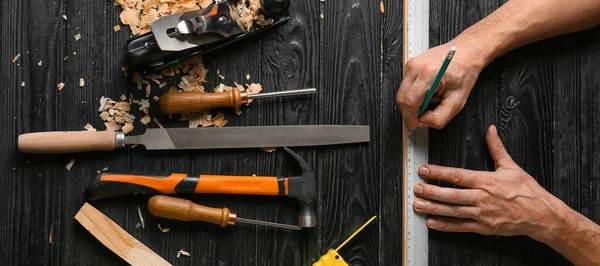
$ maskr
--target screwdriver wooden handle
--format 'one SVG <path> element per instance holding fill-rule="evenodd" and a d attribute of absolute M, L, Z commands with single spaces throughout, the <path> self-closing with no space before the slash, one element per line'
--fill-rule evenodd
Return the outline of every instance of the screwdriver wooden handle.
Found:
<path fill-rule="evenodd" d="M 228 208 L 212 208 L 196 204 L 188 200 L 166 196 L 158 195 L 151 198 L 148 203 L 148 209 L 151 214 L 158 217 L 182 221 L 200 221 L 212 223 L 224 227 L 235 224 L 237 217 L 235 213 L 231 213 Z"/>
<path fill-rule="evenodd" d="M 248 102 L 248 94 L 245 92 L 241 92 L 238 88 L 234 88 L 226 92 L 208 93 L 199 91 L 183 92 L 173 92 L 163 95 L 160 99 L 159 104 L 160 108 L 164 113 L 171 114 L 178 114 L 194 112 L 200 112 L 204 110 L 220 107 L 230 107 L 239 112 L 241 105 Z"/>

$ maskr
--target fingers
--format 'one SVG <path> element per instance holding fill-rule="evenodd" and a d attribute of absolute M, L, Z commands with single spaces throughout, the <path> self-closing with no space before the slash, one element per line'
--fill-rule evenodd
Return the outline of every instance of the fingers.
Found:
<path fill-rule="evenodd" d="M 412 60 L 407 66 L 406 76 L 401 85 L 400 90 L 397 95 L 397 102 L 402 114 L 407 127 L 413 130 L 417 128 L 419 120 L 419 110 L 432 83 L 439 69 L 439 65 L 432 64 L 426 65 L 417 70 L 411 70 L 415 68 Z"/>
<path fill-rule="evenodd" d="M 422 199 L 416 199 L 413 203 L 413 208 L 418 212 L 441 216 L 463 218 L 469 218 L 476 219 L 480 213 L 479 207 L 467 206 L 443 203 L 430 201 Z"/>
<path fill-rule="evenodd" d="M 496 168 L 502 167 L 513 163 L 512 159 L 506 150 L 501 140 L 498 135 L 496 127 L 492 124 L 488 129 L 486 136 L 486 141 L 492 158 L 495 164 Z"/>
<path fill-rule="evenodd" d="M 438 106 L 433 110 L 428 110 L 419 118 L 419 122 L 427 125 L 433 128 L 440 129 L 446 126 L 449 121 L 457 114 L 456 104 L 461 101 L 455 97 L 449 97 L 447 98 L 443 98 Z"/>
<path fill-rule="evenodd" d="M 488 173 L 485 172 L 481 172 L 457 168 L 445 167 L 434 165 L 424 165 L 419 168 L 418 173 L 420 176 L 426 179 L 437 180 L 443 181 L 462 186 L 470 188 L 476 188 L 479 184 L 479 177 Z"/>
<path fill-rule="evenodd" d="M 440 231 L 449 232 L 466 232 L 483 233 L 484 229 L 481 225 L 474 220 L 470 219 L 447 218 L 443 217 L 429 217 L 426 223 L 429 228 Z"/>
<path fill-rule="evenodd" d="M 474 205 L 477 201 L 477 191 L 470 189 L 464 189 L 446 188 L 428 184 L 424 184 L 420 183 L 420 184 L 415 185 L 414 190 L 415 195 L 421 198 L 433 200 L 441 202 L 448 203 L 466 205 Z"/>

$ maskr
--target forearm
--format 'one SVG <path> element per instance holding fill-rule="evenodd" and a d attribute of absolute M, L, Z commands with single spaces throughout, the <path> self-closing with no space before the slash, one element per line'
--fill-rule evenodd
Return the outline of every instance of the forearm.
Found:
<path fill-rule="evenodd" d="M 562 255 L 576 265 L 600 265 L 600 226 L 596 224 L 584 216 L 571 209 L 560 200 L 552 196 L 553 199 L 549 199 L 552 203 L 556 212 L 555 217 L 550 217 L 546 222 L 545 229 L 537 232 L 532 232 L 529 236 L 535 239 L 546 244 Z"/>
<path fill-rule="evenodd" d="M 495 58 L 511 50 L 536 41 L 571 32 L 587 29 L 600 24 L 600 1 L 596 0 L 510 0 L 490 15 L 461 33 L 453 42 L 466 46 L 470 46 L 478 52 L 482 59 L 482 64 L 487 65 Z"/>

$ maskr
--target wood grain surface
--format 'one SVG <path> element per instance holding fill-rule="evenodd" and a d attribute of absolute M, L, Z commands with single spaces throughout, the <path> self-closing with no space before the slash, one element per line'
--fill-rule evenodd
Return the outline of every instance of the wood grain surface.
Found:
<path fill-rule="evenodd" d="M 526 46 L 509 53 L 497 59 L 483 71 L 463 111 L 443 130 L 431 131 L 430 148 L 430 161 L 437 164 L 480 170 L 493 170 L 494 165 L 488 154 L 484 136 L 487 126 L 494 124 L 498 126 L 500 136 L 513 159 L 539 182 L 547 190 L 596 223 L 600 222 L 600 174 L 599 170 L 600 148 L 599 120 L 600 112 L 600 27 L 590 30 L 558 37 Z M 500 237 L 469 234 L 451 234 L 430 231 L 430 265 L 570 265 L 568 261 L 545 245 L 524 237 Z M 431 0 L 430 47 L 447 42 L 471 25 L 495 10 L 506 1 L 497 1 Z"/>
<path fill-rule="evenodd" d="M 316 96 L 257 100 L 236 116 L 232 110 L 225 110 L 230 126 L 320 124 L 370 124 L 372 133 L 370 144 L 294 149 L 316 170 L 318 194 L 318 227 L 300 232 L 246 225 L 223 229 L 211 224 L 175 222 L 152 217 L 146 207 L 149 197 L 123 197 L 90 203 L 167 261 L 175 265 L 310 265 L 330 248 L 334 248 L 374 214 L 379 217 L 339 252 L 352 265 L 399 265 L 401 258 L 401 116 L 395 105 L 395 94 L 402 78 L 402 1 L 384 1 L 385 13 L 381 13 L 379 0 L 292 1 L 290 22 L 280 28 L 209 55 L 203 59 L 208 71 L 206 88 L 213 88 L 220 83 L 245 82 L 247 73 L 267 91 L 318 87 Z M 120 11 L 111 1 L 5 0 L 0 2 L 2 16 L 0 70 L 4 87 L 0 92 L 2 135 L 0 142 L 0 185 L 5 189 L 0 198 L 0 265 L 125 265 L 124 261 L 102 245 L 72 218 L 84 203 L 83 192 L 98 171 L 130 172 L 242 175 L 290 175 L 299 170 L 281 150 L 271 154 L 257 150 L 145 151 L 142 147 L 114 152 L 60 155 L 28 155 L 17 153 L 17 135 L 28 132 L 82 130 L 87 122 L 103 130 L 97 111 L 100 96 L 117 98 L 122 94 L 144 96 L 120 71 L 125 59 L 124 48 L 130 33 L 124 28 L 114 33 Z M 514 159 L 539 180 L 544 187 L 596 222 L 600 221 L 599 163 L 600 94 L 599 30 L 595 29 L 528 46 L 498 59 L 483 72 L 465 109 L 446 129 L 431 132 L 430 155 L 433 163 L 479 169 L 493 168 L 482 136 L 487 125 L 496 123 Z M 473 265 L 566 264 L 565 260 L 550 249 L 527 238 L 431 233 L 431 265 Z M 204 195 L 185 197 L 210 207 L 227 207 L 241 217 L 291 224 L 296 222 L 297 203 L 291 199 L 272 197 Z M 500 1 L 431 1 L 431 45 L 446 42 L 499 6 Z M 152 100 L 151 115 L 168 127 L 188 126 L 185 122 L 169 119 Z M 178 81 L 166 78 L 170 86 L 152 89 L 152 96 L 164 93 Z M 191 257 L 175 258 L 181 248 L 191 253 Z M 139 227 L 138 206 L 145 219 L 145 228 Z M 142 134 L 146 128 L 137 122 L 133 134 Z M 73 157 L 76 161 L 69 172 L 64 167 Z M 79 77 L 87 80 L 83 89 L 78 86 Z M 167 234 L 160 231 L 157 224 L 171 229 Z M 57 90 L 58 82 L 67 84 L 61 92 Z M 14 64 L 10 61 L 18 54 L 22 55 Z"/>

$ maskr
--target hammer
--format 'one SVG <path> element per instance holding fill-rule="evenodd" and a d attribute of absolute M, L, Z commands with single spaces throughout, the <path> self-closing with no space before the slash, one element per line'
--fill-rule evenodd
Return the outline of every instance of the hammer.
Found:
<path fill-rule="evenodd" d="M 283 149 L 293 158 L 302 170 L 302 175 L 293 177 L 245 176 L 206 175 L 190 176 L 186 174 L 174 173 L 167 175 L 128 174 L 100 173 L 91 183 L 85 191 L 85 198 L 90 201 L 108 197 L 128 195 L 184 194 L 232 194 L 255 195 L 287 196 L 298 200 L 300 207 L 298 215 L 298 226 L 302 228 L 316 227 L 316 215 L 314 211 L 314 206 L 316 202 L 316 181 L 314 172 L 307 162 L 288 148 Z"/>

